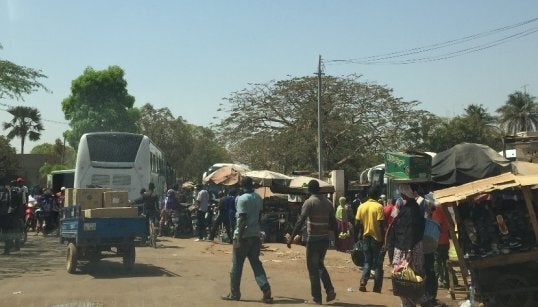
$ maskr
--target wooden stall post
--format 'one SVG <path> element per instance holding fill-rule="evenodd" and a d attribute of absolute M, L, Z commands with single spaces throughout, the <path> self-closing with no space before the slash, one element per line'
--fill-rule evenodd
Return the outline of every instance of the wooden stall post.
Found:
<path fill-rule="evenodd" d="M 448 210 L 448 206 L 442 205 L 441 207 L 449 225 L 449 230 L 457 255 L 464 284 L 468 289 L 468 270 L 465 261 L 464 256 L 455 231 L 455 224 L 449 211 Z M 457 208 L 457 203 L 455 207 L 452 203 L 450 206 L 453 207 L 455 215 L 456 220 L 459 224 L 459 214 Z"/>
<path fill-rule="evenodd" d="M 538 223 L 535 211 L 532 203 L 532 199 L 531 195 L 530 188 L 529 186 L 524 186 L 523 188 L 522 186 L 522 191 L 529 215 L 529 218 L 531 222 L 534 232 L 535 236 L 535 240 L 538 241 Z"/>

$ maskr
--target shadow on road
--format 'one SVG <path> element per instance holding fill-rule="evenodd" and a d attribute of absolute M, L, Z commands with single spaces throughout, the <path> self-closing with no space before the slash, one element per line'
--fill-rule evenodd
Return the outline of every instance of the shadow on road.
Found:
<path fill-rule="evenodd" d="M 29 237 L 29 240 L 21 247 L 20 251 L 12 251 L 10 255 L 4 255 L 0 256 L 0 280 L 8 278 L 19 277 L 27 273 L 38 274 L 46 274 L 59 268 L 65 266 L 65 248 L 58 242 L 58 238 L 54 237 Z M 1 247 L 3 250 L 3 243 Z"/>
<path fill-rule="evenodd" d="M 288 297 L 275 296 L 274 299 L 273 304 L 277 304 L 288 305 L 286 304 L 295 305 L 299 305 L 297 304 L 304 305 L 305 303 L 305 299 L 296 298 Z M 388 307 L 385 305 L 373 305 L 369 304 L 365 305 L 352 303 L 339 302 L 335 301 L 337 302 L 331 302 L 330 305 L 333 306 L 340 306 L 345 307 L 349 306 L 358 307 Z M 261 301 L 259 300 L 241 300 L 241 302 L 258 303 Z"/>
<path fill-rule="evenodd" d="M 132 270 L 126 270 L 121 262 L 115 262 L 104 260 L 93 263 L 82 264 L 79 266 L 80 270 L 76 274 L 87 274 L 97 279 L 112 279 L 121 278 L 144 277 L 181 277 L 181 275 L 174 273 L 163 268 L 148 264 L 141 264 L 135 263 Z"/>

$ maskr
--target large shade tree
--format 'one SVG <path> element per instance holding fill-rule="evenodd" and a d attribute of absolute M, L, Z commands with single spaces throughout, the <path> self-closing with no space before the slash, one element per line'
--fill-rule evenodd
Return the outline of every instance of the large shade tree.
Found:
<path fill-rule="evenodd" d="M 508 96 L 507 102 L 496 110 L 499 115 L 499 122 L 508 134 L 514 135 L 518 132 L 523 131 L 536 131 L 538 127 L 538 105 L 535 101 L 535 97 L 532 96 L 525 92 L 517 91 Z"/>
<path fill-rule="evenodd" d="M 193 140 L 189 130 L 188 124 L 180 117 L 175 118 L 168 108 L 155 109 L 152 104 L 146 103 L 141 109 L 141 117 L 139 123 L 141 132 L 149 137 L 164 153 L 166 159 L 170 165 L 182 177 L 185 172 L 185 159 L 192 152 Z"/>
<path fill-rule="evenodd" d="M 218 143 L 214 133 L 210 129 L 197 126 L 188 123 L 181 117 L 175 117 L 168 108 L 161 108 L 157 109 L 147 102 L 141 109 L 141 118 L 139 122 L 141 132 L 149 137 L 164 153 L 167 161 L 171 167 L 175 169 L 178 177 L 199 182 L 203 171 L 213 164 L 219 162 L 225 162 L 229 161 L 229 156 L 224 148 Z"/>
<path fill-rule="evenodd" d="M 490 114 L 484 106 L 472 104 L 464 108 L 465 114 L 449 119 L 441 119 L 438 124 L 432 127 L 429 138 L 430 150 L 436 152 L 441 152 L 463 142 L 484 144 L 489 146 L 496 150 L 502 150 L 502 138 L 503 132 L 497 125 L 495 117 Z"/>
<path fill-rule="evenodd" d="M 7 137 L 10 141 L 16 137 L 21 139 L 21 155 L 24 154 L 24 147 L 26 139 L 27 138 L 32 141 L 38 141 L 41 137 L 41 133 L 44 129 L 41 120 L 41 113 L 35 108 L 20 106 L 8 108 L 8 111 L 13 117 L 11 121 L 3 123 L 3 128 L 8 131 Z"/>
<path fill-rule="evenodd" d="M 76 154 L 71 146 L 66 146 L 63 141 L 59 138 L 55 140 L 54 144 L 46 143 L 34 146 L 31 151 L 32 154 L 44 154 L 49 155 L 53 157 L 52 161 L 53 165 L 61 165 L 65 167 L 62 169 L 74 168 L 75 164 L 75 160 Z"/>
<path fill-rule="evenodd" d="M 7 60 L 0 59 L 0 99 L 6 99 L 24 100 L 23 95 L 29 94 L 38 90 L 41 89 L 48 91 L 46 87 L 39 80 L 48 77 L 42 73 L 42 71 L 19 65 Z M 0 43 L 0 50 L 2 49 L 2 45 Z"/>
<path fill-rule="evenodd" d="M 137 122 L 140 117 L 139 109 L 133 107 L 135 99 L 127 92 L 127 82 L 124 78 L 124 72 L 119 66 L 111 66 L 104 70 L 97 71 L 90 67 L 86 68 L 83 74 L 71 82 L 71 95 L 62 101 L 62 109 L 65 115 L 65 119 L 70 121 L 69 124 L 71 129 L 65 132 L 64 135 L 71 146 L 76 150 L 81 136 L 85 133 L 94 132 L 114 131 L 129 132 L 138 132 Z"/>
<path fill-rule="evenodd" d="M 227 114 L 216 127 L 232 154 L 233 159 L 249 165 L 253 168 L 266 168 L 286 173 L 299 169 L 313 171 L 318 170 L 317 147 L 317 113 L 318 79 L 308 76 L 253 85 L 249 88 L 233 93 L 227 98 L 221 109 Z M 405 101 L 392 95 L 392 90 L 384 86 L 360 81 L 360 76 L 353 75 L 345 77 L 323 76 L 321 92 L 322 153 L 324 170 L 343 169 L 349 174 L 354 174 L 367 167 L 382 162 L 384 152 L 388 150 L 400 150 L 420 148 L 424 146 L 424 136 L 421 119 L 434 117 L 431 113 L 415 109 L 419 103 L 415 101 Z M 405 132 L 413 126 L 416 133 L 410 134 Z"/>

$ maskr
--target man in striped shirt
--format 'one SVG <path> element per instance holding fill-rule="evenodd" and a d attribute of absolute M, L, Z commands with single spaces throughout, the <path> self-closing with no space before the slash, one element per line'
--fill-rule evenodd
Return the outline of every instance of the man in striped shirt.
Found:
<path fill-rule="evenodd" d="M 322 301 L 321 286 L 320 279 L 326 291 L 326 301 L 329 302 L 335 299 L 336 295 L 329 274 L 324 265 L 324 260 L 329 244 L 329 230 L 337 231 L 337 226 L 333 204 L 324 196 L 320 192 L 319 182 L 316 180 L 311 180 L 308 184 L 308 192 L 312 194 L 304 203 L 302 207 L 301 214 L 293 230 L 291 235 L 287 237 L 288 248 L 291 248 L 291 242 L 295 235 L 302 229 L 305 222 L 307 227 L 306 258 L 308 271 L 311 284 L 311 292 L 313 303 L 321 305 Z"/>

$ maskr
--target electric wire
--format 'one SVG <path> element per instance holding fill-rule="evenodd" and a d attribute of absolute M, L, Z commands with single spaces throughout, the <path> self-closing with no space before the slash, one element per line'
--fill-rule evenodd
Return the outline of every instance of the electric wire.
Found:
<path fill-rule="evenodd" d="M 46 122 L 52 123 L 65 125 L 69 125 L 69 123 L 67 122 L 63 122 L 52 120 L 42 118 L 41 121 Z M 16 107 L 14 106 L 3 103 L 0 103 L 0 106 L 3 106 L 11 109 L 12 108 Z M 0 112 L 1 111 L 9 112 L 9 109 L 0 108 Z"/>
<path fill-rule="evenodd" d="M 344 59 L 325 60 L 329 64 L 347 63 L 364 65 L 381 64 L 397 65 L 400 64 L 408 64 L 437 61 L 448 59 L 476 52 L 487 49 L 533 34 L 538 31 L 538 27 L 527 29 L 514 34 L 511 34 L 496 40 L 489 42 L 447 53 L 420 58 L 405 59 L 400 61 L 387 61 L 389 60 L 432 51 L 454 46 L 460 44 L 477 40 L 495 34 L 499 33 L 529 24 L 538 21 L 538 18 L 534 18 L 512 25 L 506 26 L 456 39 L 434 44 L 378 55 L 355 58 L 356 59 Z"/>

